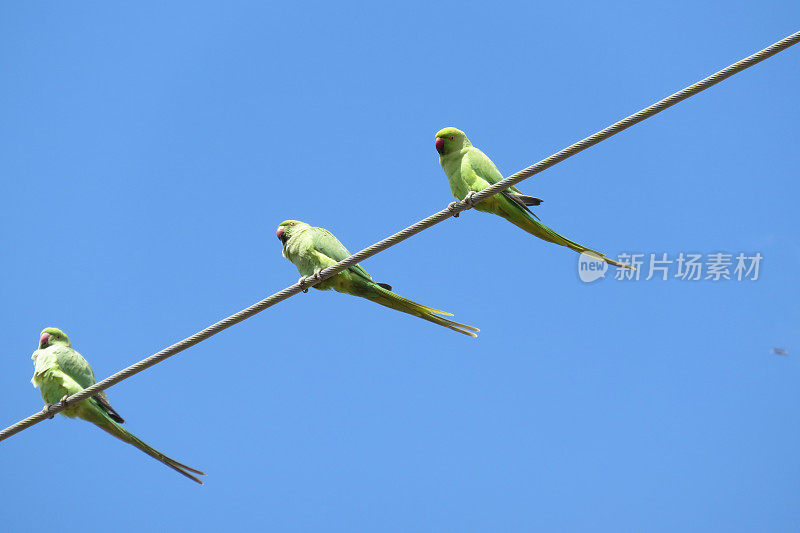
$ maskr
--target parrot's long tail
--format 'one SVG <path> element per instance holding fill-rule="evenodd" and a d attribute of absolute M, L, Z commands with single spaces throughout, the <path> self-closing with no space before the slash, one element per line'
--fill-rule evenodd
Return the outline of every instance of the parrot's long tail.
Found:
<path fill-rule="evenodd" d="M 528 216 L 521 218 L 515 216 L 507 218 L 508 220 L 529 233 L 547 241 L 567 247 L 579 253 L 588 252 L 597 256 L 604 261 L 612 265 L 622 268 L 633 269 L 631 265 L 624 264 L 612 259 L 601 253 L 570 240 L 556 232 L 542 223 Z"/>
<path fill-rule="evenodd" d="M 438 315 L 443 315 L 454 316 L 450 313 L 428 307 L 403 297 L 375 283 L 371 283 L 368 291 L 360 295 L 374 302 L 396 310 L 410 314 L 460 333 L 473 337 L 477 337 L 478 328 L 450 320 Z"/>
<path fill-rule="evenodd" d="M 83 409 L 81 414 L 86 416 L 81 416 L 115 437 L 132 445 L 181 474 L 202 485 L 204 482 L 192 474 L 205 475 L 205 473 L 181 463 L 167 456 L 150 446 L 128 431 L 115 421 L 104 411 L 97 404 L 93 397 L 85 402 L 90 403 L 90 408 Z"/>

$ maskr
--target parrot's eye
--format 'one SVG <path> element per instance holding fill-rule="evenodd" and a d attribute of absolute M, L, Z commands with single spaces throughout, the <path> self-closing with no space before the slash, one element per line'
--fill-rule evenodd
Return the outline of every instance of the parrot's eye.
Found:
<path fill-rule="evenodd" d="M 454 139 L 454 135 L 453 137 L 452 134 L 449 138 L 452 142 Z"/>
<path fill-rule="evenodd" d="M 288 224 L 291 226 L 292 226 L 296 225 L 293 223 Z"/>

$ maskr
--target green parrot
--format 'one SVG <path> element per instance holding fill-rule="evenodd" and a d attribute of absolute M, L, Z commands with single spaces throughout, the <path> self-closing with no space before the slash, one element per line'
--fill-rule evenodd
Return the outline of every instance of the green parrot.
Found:
<path fill-rule="evenodd" d="M 39 347 L 32 355 L 35 367 L 32 384 L 39 388 L 43 399 L 48 404 L 55 404 L 66 396 L 74 394 L 96 383 L 92 368 L 83 356 L 72 348 L 70 341 L 66 334 L 58 328 L 48 327 L 41 331 Z M 76 404 L 70 405 L 59 413 L 71 418 L 77 417 L 90 422 L 123 441 L 129 443 L 183 475 L 198 483 L 204 483 L 193 474 L 205 475 L 205 473 L 178 462 L 146 444 L 121 426 L 125 422 L 110 404 L 105 391 L 100 391 L 91 397 Z"/>
<path fill-rule="evenodd" d="M 333 289 L 339 292 L 365 298 L 384 306 L 404 312 L 472 337 L 477 337 L 478 328 L 463 324 L 441 317 L 434 313 L 451 316 L 452 314 L 419 304 L 394 293 L 388 284 L 374 282 L 371 276 L 358 264 L 314 286 L 321 290 Z M 306 223 L 294 220 L 286 220 L 279 225 L 276 233 L 283 246 L 283 256 L 295 265 L 302 276 L 311 276 L 318 270 L 331 266 L 351 255 L 338 239 L 327 230 L 319 227 L 313 227 Z"/>
<path fill-rule="evenodd" d="M 447 176 L 452 193 L 458 200 L 463 200 L 470 191 L 478 192 L 502 180 L 503 177 L 494 164 L 481 150 L 472 146 L 464 132 L 452 127 L 448 127 L 439 131 L 435 137 L 435 147 L 439 155 L 439 161 Z M 517 188 L 513 186 L 476 204 L 474 208 L 481 211 L 499 215 L 527 232 L 544 240 L 564 246 L 580 253 L 586 252 L 594 255 L 608 263 L 619 267 L 632 268 L 602 254 L 570 240 L 538 221 L 538 217 L 527 207 L 539 205 L 543 200 L 522 194 Z"/>

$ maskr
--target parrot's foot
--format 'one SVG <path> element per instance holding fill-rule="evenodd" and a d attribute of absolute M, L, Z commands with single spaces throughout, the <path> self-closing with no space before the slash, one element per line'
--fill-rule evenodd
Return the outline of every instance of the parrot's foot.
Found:
<path fill-rule="evenodd" d="M 303 287 L 310 282 L 318 282 L 320 277 L 320 273 L 323 268 L 317 268 L 311 276 L 306 276 L 302 277 L 298 280 L 298 284 L 299 284 Z M 304 293 L 308 293 L 309 288 L 305 288 L 301 291 Z"/>
<path fill-rule="evenodd" d="M 469 191 L 461 202 L 471 208 L 474 207 L 475 203 L 476 203 L 473 198 L 476 193 L 475 191 Z M 461 206 L 459 202 L 453 202 L 448 205 L 448 210 L 454 212 L 452 216 L 457 219 L 460 215 L 460 211 L 456 211 L 457 208 Z"/>
<path fill-rule="evenodd" d="M 473 207 L 475 203 L 473 199 L 473 198 L 476 193 L 475 191 L 469 191 L 465 196 L 462 202 L 469 206 L 469 207 Z"/>
<path fill-rule="evenodd" d="M 60 401 L 54 404 L 45 404 L 43 411 L 50 416 L 47 416 L 48 419 L 53 419 L 56 413 L 51 413 L 52 410 L 58 407 L 65 407 L 68 405 L 67 398 L 70 396 L 67 394 L 65 394 Z"/>

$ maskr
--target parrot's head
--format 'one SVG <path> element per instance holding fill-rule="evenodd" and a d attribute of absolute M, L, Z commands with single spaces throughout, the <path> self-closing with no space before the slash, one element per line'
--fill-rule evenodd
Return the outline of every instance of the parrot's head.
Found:
<path fill-rule="evenodd" d="M 440 156 L 444 156 L 461 151 L 465 147 L 472 146 L 464 132 L 453 127 L 448 127 L 439 131 L 435 137 L 435 147 Z"/>
<path fill-rule="evenodd" d="M 60 344 L 70 346 L 70 341 L 67 335 L 60 329 L 53 327 L 48 327 L 41 331 L 40 337 L 39 348 L 43 349 L 55 344 Z"/>
<path fill-rule="evenodd" d="M 286 220 L 279 225 L 276 232 L 277 238 L 285 245 L 290 238 L 299 231 L 309 227 L 309 225 L 303 222 L 295 220 Z"/>

